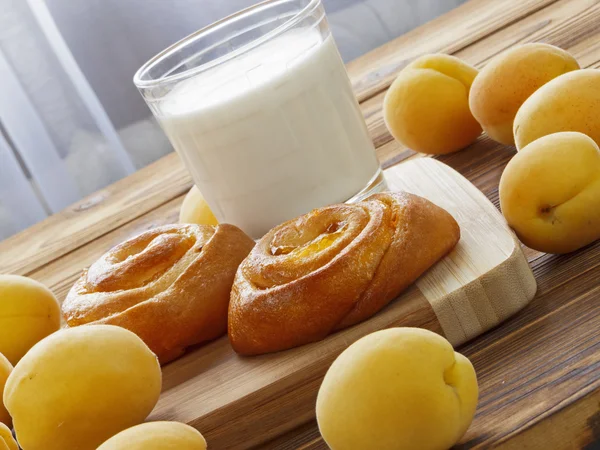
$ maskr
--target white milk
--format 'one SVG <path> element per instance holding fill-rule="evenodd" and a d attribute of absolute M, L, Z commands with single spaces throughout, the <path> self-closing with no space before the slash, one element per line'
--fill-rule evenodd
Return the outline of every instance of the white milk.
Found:
<path fill-rule="evenodd" d="M 286 33 L 234 59 L 227 61 L 177 85 L 157 106 L 157 114 L 165 131 L 190 170 L 195 181 L 219 221 L 235 224 L 254 238 L 258 238 L 275 225 L 322 206 L 347 200 L 366 187 L 380 169 L 365 123 L 354 96 L 342 61 L 332 38 L 323 39 L 315 29 L 297 29 Z"/>

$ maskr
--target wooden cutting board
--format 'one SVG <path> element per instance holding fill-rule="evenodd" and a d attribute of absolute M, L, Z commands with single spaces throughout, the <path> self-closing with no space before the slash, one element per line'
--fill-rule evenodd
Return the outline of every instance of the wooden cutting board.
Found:
<path fill-rule="evenodd" d="M 525 306 L 534 296 L 536 289 L 535 280 L 517 241 L 498 211 L 478 189 L 451 168 L 431 158 L 423 158 L 390 168 L 385 173 L 390 190 L 403 190 L 423 196 L 450 212 L 461 225 L 461 240 L 452 253 L 432 268 L 396 300 L 368 321 L 337 333 L 320 342 L 275 354 L 252 357 L 240 357 L 234 353 L 225 337 L 194 350 L 163 368 L 163 394 L 149 420 L 175 420 L 188 423 L 203 432 L 212 450 L 247 448 L 258 445 L 313 418 L 316 395 L 321 381 L 331 363 L 347 346 L 368 333 L 392 326 L 409 326 L 427 328 L 445 336 L 456 346 L 496 325 Z"/>

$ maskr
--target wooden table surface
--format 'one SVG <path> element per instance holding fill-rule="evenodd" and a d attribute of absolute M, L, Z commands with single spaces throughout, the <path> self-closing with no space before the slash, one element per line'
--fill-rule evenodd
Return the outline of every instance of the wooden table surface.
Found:
<path fill-rule="evenodd" d="M 459 349 L 475 364 L 480 384 L 480 399 L 475 421 L 457 448 L 559 449 L 600 448 L 600 241 L 577 252 L 562 257 L 524 249 L 540 286 L 536 298 L 517 316 Z M 422 157 L 396 143 L 387 131 L 382 118 L 381 105 L 385 91 L 397 72 L 418 55 L 430 52 L 451 53 L 480 68 L 493 56 L 512 46 L 528 42 L 547 42 L 571 51 L 583 67 L 600 67 L 600 0 L 471 0 L 453 11 L 395 40 L 349 64 L 348 69 L 383 167 L 388 167 L 409 159 Z M 136 234 L 152 227 L 176 221 L 182 197 L 193 183 L 176 154 L 172 154 L 36 225 L 0 243 L 0 272 L 25 275 L 45 283 L 62 300 L 80 272 L 111 247 Z M 502 146 L 484 136 L 464 151 L 438 158 L 468 178 L 493 202 L 498 206 L 498 182 L 504 166 L 515 153 L 514 148 Z M 321 449 L 326 447 L 319 435 L 315 421 L 311 420 L 301 427 L 281 436 L 262 448 L 283 449 Z"/>

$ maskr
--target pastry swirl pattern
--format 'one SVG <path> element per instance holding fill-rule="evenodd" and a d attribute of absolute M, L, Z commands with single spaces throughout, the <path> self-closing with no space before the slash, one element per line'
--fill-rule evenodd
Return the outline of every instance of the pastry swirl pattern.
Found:
<path fill-rule="evenodd" d="M 186 347 L 216 338 L 226 332 L 228 306 L 231 287 L 237 267 L 254 246 L 254 242 L 237 227 L 225 224 L 216 226 L 177 225 L 164 226 L 147 231 L 111 249 L 83 273 L 72 288 L 62 306 L 62 311 L 69 326 L 89 324 L 109 324 L 122 326 L 138 334 L 157 355 L 161 363 L 165 363 L 181 355 Z"/>
<path fill-rule="evenodd" d="M 283 350 L 322 339 L 334 331 L 353 325 L 370 317 L 384 307 L 426 270 L 454 247 L 460 238 L 460 230 L 454 218 L 444 210 L 423 198 L 407 193 L 381 193 L 354 204 L 341 204 L 318 209 L 274 228 L 263 237 L 238 268 L 231 294 L 228 331 L 233 348 L 240 354 L 253 355 Z"/>

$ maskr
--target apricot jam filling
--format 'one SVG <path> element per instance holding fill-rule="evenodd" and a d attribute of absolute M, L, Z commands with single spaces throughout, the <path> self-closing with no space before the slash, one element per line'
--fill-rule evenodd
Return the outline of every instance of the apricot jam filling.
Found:
<path fill-rule="evenodd" d="M 293 254 L 291 255 L 297 258 L 301 258 L 321 252 L 334 244 L 344 233 L 347 227 L 347 223 L 336 223 L 330 224 L 325 231 L 315 238 L 300 246 L 288 246 L 284 245 L 278 246 L 271 246 L 271 254 L 275 256 Z"/>

